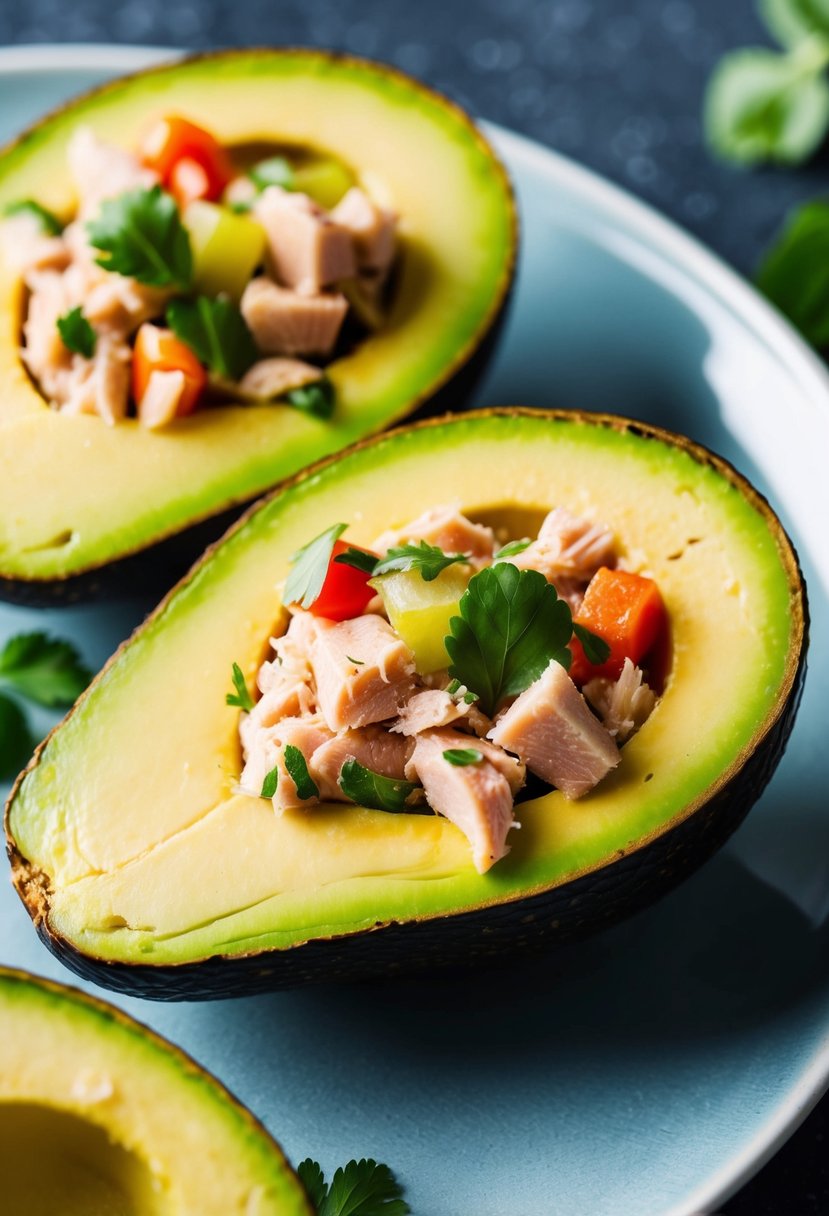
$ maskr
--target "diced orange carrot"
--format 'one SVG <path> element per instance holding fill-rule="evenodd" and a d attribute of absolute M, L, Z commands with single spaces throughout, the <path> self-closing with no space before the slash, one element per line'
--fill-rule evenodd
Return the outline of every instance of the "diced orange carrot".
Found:
<path fill-rule="evenodd" d="M 582 604 L 575 616 L 575 621 L 606 641 L 610 648 L 610 657 L 601 665 L 590 664 L 577 637 L 570 642 L 573 656 L 570 675 L 578 685 L 597 676 L 617 679 L 627 658 L 638 664 L 654 645 L 667 626 L 667 615 L 659 589 L 653 580 L 630 572 L 601 567 L 589 584 Z"/>
<path fill-rule="evenodd" d="M 181 371 L 185 378 L 185 389 L 178 405 L 177 416 L 185 416 L 194 412 L 207 381 L 206 371 L 193 351 L 169 330 L 145 322 L 138 331 L 134 347 L 132 371 L 132 391 L 134 400 L 140 404 L 153 371 Z"/>

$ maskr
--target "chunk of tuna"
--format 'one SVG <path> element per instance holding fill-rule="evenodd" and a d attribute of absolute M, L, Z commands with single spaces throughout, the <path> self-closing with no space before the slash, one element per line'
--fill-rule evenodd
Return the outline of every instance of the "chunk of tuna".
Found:
<path fill-rule="evenodd" d="M 437 689 L 425 689 L 414 694 L 403 707 L 397 720 L 389 729 L 393 732 L 410 737 L 427 730 L 446 726 L 466 719 L 471 706 L 461 700 L 457 701 L 445 691 Z"/>
<path fill-rule="evenodd" d="M 449 553 L 469 553 L 473 565 L 488 565 L 494 553 L 494 534 L 491 528 L 474 523 L 467 518 L 452 504 L 431 509 L 404 526 L 384 532 L 371 546 L 383 555 L 392 547 L 411 542 L 424 541 Z"/>
<path fill-rule="evenodd" d="M 21 356 L 29 371 L 48 398 L 57 403 L 64 401 L 69 390 L 69 375 L 72 365 L 72 356 L 63 343 L 57 328 L 57 321 L 70 308 L 63 275 L 55 271 L 44 271 L 32 276 L 30 297 L 23 332 L 24 343 Z"/>
<path fill-rule="evenodd" d="M 139 422 L 144 426 L 153 430 L 160 429 L 170 424 L 175 419 L 181 399 L 186 387 L 186 381 L 183 371 L 166 371 L 154 370 L 150 374 L 144 394 L 137 404 L 137 414 Z"/>
<path fill-rule="evenodd" d="M 271 279 L 261 276 L 250 280 L 241 299 L 241 310 L 259 349 L 268 355 L 312 355 L 327 356 L 333 349 L 348 308 L 346 298 L 337 292 L 314 296 L 305 296 L 276 284 Z"/>
<path fill-rule="evenodd" d="M 257 400 L 273 400 L 293 390 L 318 381 L 323 376 L 320 368 L 298 360 L 281 357 L 271 357 L 254 363 L 238 383 L 237 387 L 240 395 Z"/>
<path fill-rule="evenodd" d="M 484 873 L 510 850 L 505 841 L 510 828 L 514 826 L 513 807 L 513 788 L 503 769 L 523 776 L 523 768 L 498 749 L 476 740 L 473 745 L 484 753 L 484 758 L 476 763 L 464 766 L 453 765 L 443 757 L 446 750 L 470 747 L 470 738 L 450 729 L 437 729 L 416 735 L 414 751 L 407 767 L 407 776 L 422 783 L 429 806 L 457 826 L 470 842 L 474 864 L 479 873 Z"/>
<path fill-rule="evenodd" d="M 91 361 L 74 356 L 70 388 L 60 411 L 69 415 L 96 414 L 110 426 L 126 418 L 130 385 L 130 368 L 132 353 L 128 345 L 117 338 L 104 334 L 99 335 L 95 353 Z"/>
<path fill-rule="evenodd" d="M 272 800 L 274 810 L 278 815 L 288 810 L 312 806 L 318 804 L 319 798 L 303 799 L 298 796 L 296 785 L 285 764 L 285 748 L 290 745 L 299 749 L 308 764 L 315 751 L 331 738 L 332 734 L 318 717 L 285 718 L 272 727 L 259 730 L 247 738 L 247 721 L 243 720 L 240 729 L 246 761 L 240 781 L 241 788 L 255 796 L 260 794 L 266 776 L 275 768 L 277 772 L 277 788 Z"/>
<path fill-rule="evenodd" d="M 620 760 L 618 748 L 608 732 L 596 718 L 562 666 L 553 660 L 538 679 L 526 689 L 497 720 L 488 737 L 503 748 L 518 755 L 531 771 L 560 790 L 568 799 L 578 798 L 594 787 Z"/>
<path fill-rule="evenodd" d="M 276 680 L 283 681 L 289 677 L 310 684 L 312 677 L 310 661 L 311 647 L 317 632 L 317 618 L 308 612 L 296 607 L 292 612 L 286 632 L 280 636 L 270 639 L 276 657 L 275 661 L 263 664 L 259 672 L 258 683 L 260 690 L 265 694 Z"/>
<path fill-rule="evenodd" d="M 96 213 L 101 201 L 140 187 L 150 187 L 158 182 L 157 174 L 142 165 L 136 156 L 124 149 L 102 141 L 88 125 L 75 128 L 67 149 L 68 166 L 79 198 L 79 214 L 85 219 Z"/>
<path fill-rule="evenodd" d="M 171 293 L 169 289 L 149 286 L 129 277 L 108 271 L 97 263 L 98 252 L 88 242 L 86 228 L 83 223 L 75 222 L 65 228 L 64 239 L 70 251 L 72 261 L 64 276 L 67 294 L 73 303 L 83 305 L 84 314 L 97 328 L 124 336 L 131 334 L 145 321 L 162 313 Z"/>
<path fill-rule="evenodd" d="M 288 192 L 277 186 L 270 186 L 254 202 L 252 213 L 265 230 L 270 264 L 275 278 L 282 284 L 304 295 L 314 295 L 340 280 L 352 277 L 356 272 L 356 261 L 350 233 L 338 224 L 307 195 L 297 192 Z"/>
<path fill-rule="evenodd" d="M 342 227 L 350 234 L 356 255 L 358 267 L 362 270 L 384 273 L 388 270 L 394 256 L 397 217 L 394 213 L 379 206 L 359 187 L 351 187 L 330 214 L 333 221 Z"/>
<path fill-rule="evenodd" d="M 598 678 L 590 681 L 584 686 L 583 694 L 600 715 L 606 729 L 620 743 L 631 737 L 644 723 L 650 715 L 656 703 L 657 695 L 643 680 L 643 671 L 627 657 L 618 680 Z"/>
<path fill-rule="evenodd" d="M 369 614 L 339 623 L 318 622 L 317 633 L 311 647 L 311 662 L 320 710 L 327 725 L 335 731 L 350 727 L 358 727 L 395 717 L 413 688 L 414 655 L 385 620 L 378 616 Z"/>
<path fill-rule="evenodd" d="M 369 726 L 363 728 L 342 732 L 319 747 L 311 757 L 311 775 L 320 788 L 320 795 L 324 799 L 349 801 L 337 784 L 343 766 L 349 758 L 353 758 L 364 767 L 394 780 L 403 780 L 407 761 L 414 747 L 410 740 L 391 734 L 380 726 Z"/>
<path fill-rule="evenodd" d="M 557 507 L 547 515 L 536 539 L 527 549 L 507 559 L 519 568 L 537 570 L 558 587 L 559 583 L 563 583 L 560 594 L 566 599 L 569 588 L 564 580 L 573 580 L 586 584 L 601 565 L 615 565 L 614 536 L 606 527 L 576 516 L 563 507 Z"/>
<path fill-rule="evenodd" d="M 62 236 L 51 236 L 44 233 L 38 220 L 30 214 L 22 213 L 3 220 L 0 224 L 0 248 L 7 263 L 18 270 L 24 278 L 31 272 L 65 269 L 70 259 L 70 253 Z"/>

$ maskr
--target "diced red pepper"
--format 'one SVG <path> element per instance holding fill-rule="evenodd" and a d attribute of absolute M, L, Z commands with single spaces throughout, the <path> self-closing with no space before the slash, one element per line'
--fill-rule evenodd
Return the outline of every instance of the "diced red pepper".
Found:
<path fill-rule="evenodd" d="M 210 132 L 180 116 L 165 116 L 154 123 L 145 133 L 138 150 L 141 161 L 157 173 L 163 185 L 176 196 L 182 206 L 199 198 L 214 201 L 220 198 L 225 188 L 236 174 L 228 153 Z"/>
<path fill-rule="evenodd" d="M 319 595 L 308 610 L 314 615 L 336 621 L 348 620 L 361 615 L 376 592 L 367 584 L 372 574 L 333 560 L 340 554 L 351 548 L 358 548 L 338 539 L 334 545 L 326 576 Z M 367 553 L 379 560 L 379 556 L 361 548 L 359 551 Z"/>
<path fill-rule="evenodd" d="M 207 373 L 193 351 L 169 330 L 146 323 L 139 328 L 135 342 L 132 367 L 132 393 L 136 403 L 142 402 L 152 371 L 182 371 L 185 379 L 185 387 L 176 412 L 179 418 L 190 414 L 195 410 L 207 382 Z"/>
<path fill-rule="evenodd" d="M 653 580 L 633 573 L 602 567 L 595 575 L 587 588 L 583 602 L 573 620 L 606 641 L 610 647 L 610 657 L 601 666 L 589 663 L 580 642 L 574 637 L 570 645 L 573 656 L 570 672 L 571 677 L 578 686 L 595 677 L 619 678 L 626 657 L 638 664 L 667 630 L 667 615 L 659 589 Z"/>

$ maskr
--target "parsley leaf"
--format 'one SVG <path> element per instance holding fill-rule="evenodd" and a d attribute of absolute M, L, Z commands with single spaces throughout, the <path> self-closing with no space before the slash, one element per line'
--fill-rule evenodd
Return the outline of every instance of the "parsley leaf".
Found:
<path fill-rule="evenodd" d="M 7 782 L 13 780 L 26 764 L 35 746 L 35 742 L 28 727 L 24 713 L 18 704 L 0 693 L 0 782 Z"/>
<path fill-rule="evenodd" d="M 292 555 L 292 569 L 286 581 L 284 591 L 284 603 L 289 604 L 297 603 L 304 608 L 308 608 L 318 598 L 327 573 L 334 545 L 346 529 L 347 525 L 342 523 L 333 525 Z"/>
<path fill-rule="evenodd" d="M 0 683 L 12 686 L 27 699 L 47 707 L 69 707 L 90 682 L 91 673 L 83 663 L 77 650 L 71 643 L 51 637 L 43 632 L 38 631 L 14 636 L 8 640 L 0 653 Z"/>
<path fill-rule="evenodd" d="M 596 634 L 577 622 L 573 622 L 573 632 L 581 644 L 586 658 L 590 664 L 597 666 L 604 664 L 610 658 L 611 648 L 605 639 Z"/>
<path fill-rule="evenodd" d="M 374 572 L 377 576 L 395 571 L 403 571 L 418 570 L 425 582 L 432 581 L 445 569 L 452 564 L 467 562 L 469 556 L 462 554 L 448 555 L 439 547 L 428 544 L 424 539 L 417 543 L 410 543 L 390 548 L 384 558 L 379 561 Z"/>
<path fill-rule="evenodd" d="M 345 551 L 335 556 L 335 563 L 344 564 L 366 573 L 373 574 L 379 560 L 377 555 L 350 545 Z"/>
<path fill-rule="evenodd" d="M 59 317 L 56 323 L 63 344 L 70 351 L 81 355 L 88 359 L 92 358 L 95 352 L 97 341 L 97 335 L 91 324 L 83 315 L 82 308 L 78 306 Z"/>
<path fill-rule="evenodd" d="M 492 717 L 505 697 L 520 693 L 539 677 L 553 658 L 569 669 L 570 655 L 567 645 L 572 635 L 572 619 L 568 603 L 559 599 L 553 586 L 537 571 L 520 569 L 506 562 L 483 569 L 472 578 L 459 603 L 460 615 L 450 619 L 450 633 L 445 642 L 451 661 L 448 673 L 478 694 L 484 712 Z"/>
<path fill-rule="evenodd" d="M 238 307 L 226 297 L 213 298 L 200 295 L 193 299 L 179 299 L 171 301 L 166 310 L 166 322 L 179 339 L 192 349 L 199 359 L 214 375 L 238 381 L 258 358 L 258 352 L 252 335 Z"/>
<path fill-rule="evenodd" d="M 760 14 L 774 37 L 785 47 L 795 48 L 813 35 L 818 34 L 829 36 L 829 3 L 825 0 L 760 0 Z"/>
<path fill-rule="evenodd" d="M 335 1172 L 329 1189 L 318 1209 L 319 1216 L 407 1216 L 411 1209 L 403 1198 L 402 1188 L 387 1165 L 364 1159 L 359 1161 L 352 1160 Z"/>
<path fill-rule="evenodd" d="M 236 706 L 248 712 L 254 708 L 254 703 L 245 681 L 244 675 L 238 663 L 234 662 L 232 666 L 232 679 L 236 694 L 227 694 L 225 699 L 228 706 Z"/>
<path fill-rule="evenodd" d="M 295 178 L 293 169 L 289 161 L 283 156 L 274 156 L 259 162 L 248 172 L 248 176 L 260 192 L 268 187 L 275 185 L 287 190 L 295 190 Z"/>
<path fill-rule="evenodd" d="M 297 1167 L 296 1171 L 315 1209 L 319 1212 L 328 1194 L 328 1187 L 325 1182 L 323 1172 L 319 1164 L 307 1157 Z"/>
<path fill-rule="evenodd" d="M 820 200 L 802 205 L 789 217 L 783 230 L 765 256 L 756 277 L 757 284 L 764 293 L 790 320 L 810 343 L 818 348 L 829 348 L 829 204 Z"/>
<path fill-rule="evenodd" d="M 349 757 L 342 766 L 338 784 L 345 795 L 357 804 L 368 808 L 397 813 L 407 809 L 406 800 L 418 787 L 416 783 L 387 777 L 363 766 L 354 757 Z"/>
<path fill-rule="evenodd" d="M 503 560 L 519 554 L 527 549 L 532 542 L 528 537 L 508 543 L 495 552 L 493 559 L 495 561 Z"/>
<path fill-rule="evenodd" d="M 2 216 L 10 218 L 22 215 L 29 215 L 37 221 L 45 235 L 52 236 L 59 236 L 63 230 L 63 226 L 57 216 L 51 211 L 32 199 L 24 199 L 9 203 L 3 209 Z"/>
<path fill-rule="evenodd" d="M 280 399 L 302 412 L 322 420 L 329 420 L 334 411 L 335 401 L 334 387 L 332 381 L 326 376 L 322 376 L 317 380 L 305 386 L 291 390 Z"/>
<path fill-rule="evenodd" d="M 267 773 L 263 781 L 261 789 L 261 797 L 265 799 L 272 799 L 276 793 L 278 786 L 278 768 L 275 767 Z"/>
<path fill-rule="evenodd" d="M 190 286 L 192 278 L 192 255 L 188 233 L 182 223 L 176 201 L 157 185 L 150 188 L 139 188 L 102 202 L 99 215 L 86 225 L 90 243 L 103 254 L 95 260 L 106 269 L 133 278 L 144 284 L 161 287 L 174 286 L 186 291 Z"/>
<path fill-rule="evenodd" d="M 285 766 L 296 787 L 298 797 L 303 800 L 319 796 L 319 790 L 309 773 L 306 760 L 300 749 L 293 745 L 287 744 L 284 749 Z"/>
<path fill-rule="evenodd" d="M 480 750 L 473 748 L 452 748 L 443 751 L 443 758 L 452 765 L 460 767 L 467 766 L 481 762 L 484 758 L 483 754 Z"/>

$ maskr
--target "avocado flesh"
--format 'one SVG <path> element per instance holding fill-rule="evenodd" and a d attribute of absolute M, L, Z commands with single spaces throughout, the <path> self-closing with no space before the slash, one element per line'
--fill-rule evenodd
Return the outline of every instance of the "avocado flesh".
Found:
<path fill-rule="evenodd" d="M 3 1172 L 3 1210 L 35 1216 L 217 1216 L 308 1216 L 310 1209 L 301 1187 L 277 1146 L 260 1125 L 211 1078 L 185 1056 L 118 1011 L 71 990 L 20 973 L 0 970 L 0 1166 Z"/>
<path fill-rule="evenodd" d="M 521 899 L 609 863 L 691 814 L 725 773 L 735 770 L 790 691 L 802 644 L 803 606 L 791 551 L 749 493 L 689 449 L 596 417 L 496 412 L 407 429 L 364 446 L 293 484 L 260 507 L 196 568 L 126 646 L 48 743 L 9 805 L 8 832 L 18 854 L 17 883 L 32 906 L 29 876 L 46 875 L 46 930 L 87 956 L 147 964 L 178 963 L 293 945 L 391 922 L 433 917 Z M 507 525 L 513 536 L 533 535 L 548 509 L 559 503 L 609 524 L 632 566 L 656 579 L 670 614 L 673 649 L 663 698 L 642 730 L 624 747 L 620 767 L 587 797 L 571 804 L 555 791 L 519 806 L 510 855 L 482 877 L 474 871 L 466 838 L 445 818 L 390 814 L 341 805 L 275 818 L 266 802 L 232 793 L 241 767 L 237 714 L 225 706 L 232 662 L 239 661 L 251 686 L 267 640 L 283 619 L 278 590 L 292 552 L 336 520 L 349 523 L 348 538 L 359 546 L 451 496 L 474 518 Z"/>
<path fill-rule="evenodd" d="M 301 467 L 387 425 L 433 393 L 472 352 L 496 319 L 512 276 L 515 233 L 512 200 L 504 173 L 488 146 L 464 116 L 450 104 L 389 69 L 317 52 L 233 52 L 185 61 L 117 82 L 72 104 L 34 129 L 0 158 L 0 205 L 29 196 L 67 217 L 75 206 L 65 165 L 67 140 L 78 123 L 90 124 L 103 139 L 132 148 L 151 116 L 179 112 L 208 127 L 226 144 L 276 140 L 326 150 L 353 169 L 359 182 L 401 215 L 401 266 L 386 325 L 328 367 L 338 402 L 333 420 L 321 422 L 286 406 L 218 405 L 154 435 L 131 419 L 111 429 L 93 417 L 66 418 L 47 407 L 20 362 L 18 350 L 24 302 L 18 275 L 0 262 L 0 579 L 45 583 L 66 578 L 143 549 L 235 503 L 248 501 Z"/>

